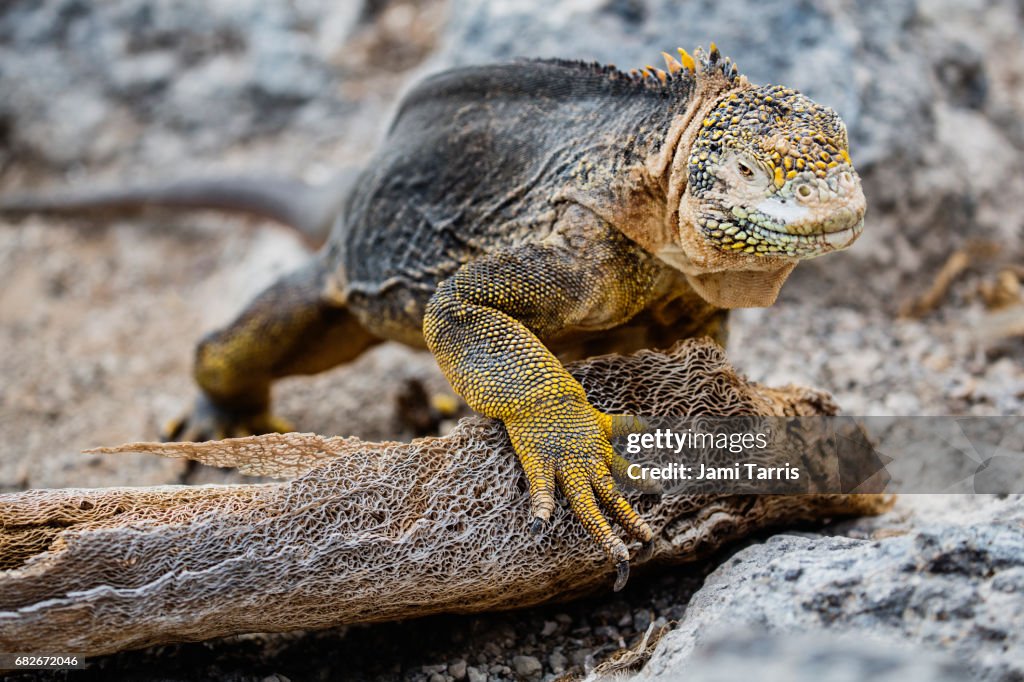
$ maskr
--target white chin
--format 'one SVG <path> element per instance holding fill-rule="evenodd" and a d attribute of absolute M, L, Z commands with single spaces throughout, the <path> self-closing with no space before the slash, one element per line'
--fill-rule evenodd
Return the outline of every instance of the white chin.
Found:
<path fill-rule="evenodd" d="M 826 233 L 822 235 L 826 243 L 835 250 L 843 249 L 851 245 L 859 236 L 863 228 L 863 220 L 860 223 L 850 228 L 836 232 Z"/>

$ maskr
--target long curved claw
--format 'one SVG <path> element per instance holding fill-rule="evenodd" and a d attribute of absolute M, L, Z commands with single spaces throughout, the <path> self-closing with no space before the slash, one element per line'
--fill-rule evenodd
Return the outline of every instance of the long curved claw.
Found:
<path fill-rule="evenodd" d="M 617 592 L 622 590 L 625 586 L 629 577 L 629 560 L 621 560 L 616 563 L 616 579 L 613 587 L 613 591 Z"/>

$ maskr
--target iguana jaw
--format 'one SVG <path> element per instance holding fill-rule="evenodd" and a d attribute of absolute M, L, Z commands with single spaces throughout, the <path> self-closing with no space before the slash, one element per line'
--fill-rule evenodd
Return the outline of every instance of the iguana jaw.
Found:
<path fill-rule="evenodd" d="M 817 176 L 808 170 L 777 186 L 765 175 L 745 183 L 733 178 L 729 192 L 709 190 L 699 199 L 687 194 L 686 198 L 692 205 L 693 223 L 678 228 L 697 230 L 706 241 L 718 250 L 743 252 L 756 258 L 774 255 L 805 259 L 819 256 L 850 246 L 862 232 L 866 203 L 859 179 L 851 166 L 845 163 Z M 715 167 L 713 172 L 729 177 L 731 165 L 748 162 L 727 157 L 725 162 Z"/>

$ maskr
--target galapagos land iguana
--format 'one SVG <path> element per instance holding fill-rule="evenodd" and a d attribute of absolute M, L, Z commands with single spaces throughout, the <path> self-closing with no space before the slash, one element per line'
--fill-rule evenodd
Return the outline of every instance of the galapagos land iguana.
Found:
<path fill-rule="evenodd" d="M 616 564 L 620 588 L 628 575 L 629 551 L 608 520 L 642 543 L 651 539 L 651 529 L 619 492 L 624 461 L 608 443 L 615 430 L 636 427 L 632 419 L 598 412 L 559 360 L 670 345 L 678 339 L 707 335 L 724 343 L 728 308 L 770 305 L 797 261 L 848 247 L 861 233 L 866 201 L 849 155 L 846 129 L 837 114 L 787 87 L 751 85 L 713 45 L 707 53 L 665 55 L 666 68 L 624 72 L 597 63 L 534 59 L 450 70 L 426 79 L 405 97 L 377 153 L 357 176 L 317 194 L 299 185 L 239 181 L 178 183 L 158 189 L 0 201 L 0 210 L 74 210 L 141 203 L 240 209 L 271 216 L 313 235 L 330 223 L 330 237 L 308 264 L 265 290 L 231 324 L 201 340 L 196 350 L 194 375 L 201 391 L 193 409 L 169 428 L 169 438 L 193 440 L 289 429 L 270 412 L 271 383 L 280 377 L 326 371 L 387 338 L 430 349 L 450 383 L 474 410 L 502 421 L 528 478 L 535 531 L 550 517 L 560 488 L 579 520 Z"/>

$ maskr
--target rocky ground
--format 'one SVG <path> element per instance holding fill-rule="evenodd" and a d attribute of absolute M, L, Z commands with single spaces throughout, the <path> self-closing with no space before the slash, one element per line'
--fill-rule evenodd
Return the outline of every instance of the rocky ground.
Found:
<path fill-rule="evenodd" d="M 0 190 L 166 176 L 223 168 L 292 172 L 313 180 L 368 156 L 399 93 L 418 75 L 444 66 L 516 55 L 579 57 L 630 66 L 652 63 L 661 49 L 716 41 L 754 81 L 789 83 L 838 109 L 850 126 L 852 156 L 864 178 L 870 207 L 866 234 L 850 252 L 801 265 L 774 308 L 736 314 L 729 348 L 732 361 L 752 377 L 773 384 L 800 382 L 831 390 L 848 414 L 1020 414 L 1024 404 L 1024 328 L 1014 276 L 1020 273 L 1024 147 L 1024 54 L 1021 9 L 1013 2 L 893 2 L 869 10 L 841 0 L 813 7 L 782 2 L 725 4 L 579 0 L 564 4 L 461 2 L 162 2 L 148 0 L 92 5 L 73 0 L 42 3 L 6 2 L 0 17 Z M 684 669 L 695 680 L 735 679 L 724 672 L 755 669 L 768 679 L 795 679 L 832 663 L 814 679 L 863 679 L 865 669 L 910 679 L 1024 679 L 1020 633 L 1021 499 L 905 497 L 890 515 L 813 532 L 760 539 L 690 570 L 636 578 L 623 594 L 517 613 L 453 617 L 308 634 L 242 637 L 128 653 L 97 661 L 95 677 L 139 679 L 485 679 L 539 679 L 591 670 L 622 647 L 636 646 L 651 624 L 681 623 L 665 638 L 643 675 Z M 150 438 L 191 399 L 189 368 L 194 339 L 230 318 L 248 298 L 306 256 L 294 235 L 268 224 L 220 216 L 153 213 L 110 221 L 34 218 L 0 226 L 0 481 L 2 489 L 227 481 L 231 472 L 185 468 L 177 461 L 81 455 L 90 446 Z M 390 439 L 412 436 L 395 403 L 412 381 L 440 391 L 445 383 L 427 355 L 389 344 L 323 376 L 283 381 L 277 392 L 280 411 L 302 430 Z M 949 290 L 917 317 L 898 314 L 932 287 L 951 255 Z M 743 627 L 742 633 L 710 631 L 725 621 Z"/>

